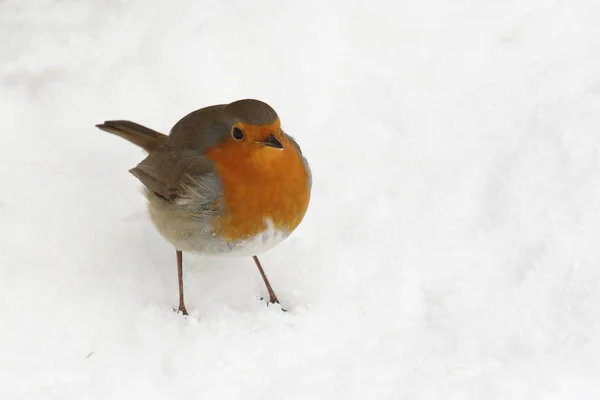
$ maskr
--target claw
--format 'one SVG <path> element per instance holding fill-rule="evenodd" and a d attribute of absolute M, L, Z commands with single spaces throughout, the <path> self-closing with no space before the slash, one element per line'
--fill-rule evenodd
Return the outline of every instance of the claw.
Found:
<path fill-rule="evenodd" d="M 177 313 L 180 313 L 185 316 L 188 316 L 188 312 L 187 311 L 184 306 L 184 308 L 181 308 L 177 309 L 173 308 L 173 311 Z"/>
<path fill-rule="evenodd" d="M 284 312 L 288 312 L 288 310 L 283 308 L 278 300 L 269 299 L 269 301 L 267 302 L 265 298 L 261 297 L 259 301 L 266 302 L 268 307 L 271 304 L 276 304 L 280 305 L 282 311 Z"/>

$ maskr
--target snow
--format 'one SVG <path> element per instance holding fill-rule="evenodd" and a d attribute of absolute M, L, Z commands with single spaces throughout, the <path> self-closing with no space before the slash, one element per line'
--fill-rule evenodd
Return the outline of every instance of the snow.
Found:
<path fill-rule="evenodd" d="M 447 399 L 596 399 L 600 398 L 600 47 L 600 5 L 595 0 L 415 1 L 155 1 L 5 1 L 0 1 L 0 267 L 0 399 Z M 251 259 L 207 258 L 184 254 L 185 285 L 189 318 L 178 315 L 175 252 L 152 227 L 138 181 L 126 171 L 143 158 L 141 150 L 93 127 L 106 119 L 129 119 L 166 132 L 180 117 L 197 108 L 249 97 L 268 101 L 280 114 L 284 129 L 298 140 L 314 172 L 312 200 L 304 222 L 290 238 L 260 258 L 287 314 L 258 300 L 267 293 Z"/>

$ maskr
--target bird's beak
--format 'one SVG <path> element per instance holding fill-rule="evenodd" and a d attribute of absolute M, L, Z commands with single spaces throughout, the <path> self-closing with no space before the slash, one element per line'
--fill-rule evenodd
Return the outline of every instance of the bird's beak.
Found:
<path fill-rule="evenodd" d="M 257 142 L 260 143 L 266 146 L 267 146 L 279 149 L 283 149 L 283 146 L 281 142 L 272 134 L 268 136 L 268 137 L 261 141 Z"/>

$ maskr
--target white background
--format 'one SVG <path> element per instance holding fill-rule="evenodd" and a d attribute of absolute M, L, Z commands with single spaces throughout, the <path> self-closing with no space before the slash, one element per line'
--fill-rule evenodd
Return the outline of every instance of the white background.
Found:
<path fill-rule="evenodd" d="M 596 0 L 416 1 L 115 1 L 0 1 L 0 399 L 598 399 L 600 395 L 600 5 Z M 177 303 L 175 253 L 148 221 L 139 182 L 126 171 L 145 157 L 138 148 L 93 127 L 106 119 L 130 119 L 166 133 L 186 113 L 198 108 L 248 97 L 264 100 L 278 110 L 284 129 L 299 141 L 315 175 L 311 205 L 303 223 L 290 238 L 261 258 L 287 313 L 259 302 L 265 291 L 251 258 L 223 259 L 184 255 L 188 319 L 170 311 Z"/>

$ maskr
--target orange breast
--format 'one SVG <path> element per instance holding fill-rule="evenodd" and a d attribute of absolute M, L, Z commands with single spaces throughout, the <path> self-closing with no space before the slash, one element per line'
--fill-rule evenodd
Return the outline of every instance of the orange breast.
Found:
<path fill-rule="evenodd" d="M 271 220 L 275 229 L 290 233 L 299 225 L 307 209 L 310 197 L 310 188 L 308 176 L 302 157 L 287 139 L 281 137 L 284 149 L 282 150 L 257 145 L 256 143 L 244 143 L 229 141 L 219 147 L 206 152 L 207 156 L 214 161 L 222 183 L 225 209 L 225 213 L 214 221 L 213 227 L 218 235 L 229 240 L 245 240 L 263 232 L 267 227 L 265 220 Z"/>

